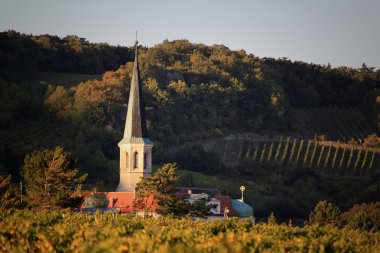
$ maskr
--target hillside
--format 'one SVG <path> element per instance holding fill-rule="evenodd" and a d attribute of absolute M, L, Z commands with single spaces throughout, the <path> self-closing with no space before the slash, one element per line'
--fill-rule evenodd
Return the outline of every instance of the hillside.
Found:
<path fill-rule="evenodd" d="M 40 81 L 46 83 L 56 86 L 61 86 L 68 87 L 75 86 L 82 82 L 86 82 L 90 80 L 101 80 L 102 76 L 100 75 L 85 74 L 71 73 L 46 72 L 38 72 L 34 78 L 36 81 Z"/>
<path fill-rule="evenodd" d="M 141 73 L 143 78 L 148 130 L 155 143 L 153 158 L 156 165 L 168 161 L 177 161 L 185 169 L 215 176 L 221 180 L 231 180 L 231 190 L 244 182 L 254 198 L 248 199 L 263 215 L 268 210 L 274 210 L 284 216 L 304 216 L 318 199 L 330 198 L 343 205 L 374 199 L 380 192 L 375 186 L 379 181 L 379 151 L 367 147 L 364 140 L 371 134 L 379 133 L 380 93 L 380 71 L 364 65 L 359 69 L 344 67 L 336 68 L 281 59 L 259 58 L 242 50 L 234 51 L 222 45 L 195 44 L 185 40 L 164 41 L 160 44 L 140 50 Z M 116 186 L 118 179 L 117 166 L 119 155 L 117 144 L 121 137 L 124 126 L 132 66 L 133 52 L 128 48 L 90 43 L 84 39 L 73 36 L 61 38 L 49 35 L 36 36 L 19 34 L 12 31 L 0 34 L 0 50 L 6 57 L 0 59 L 5 67 L 0 74 L 0 172 L 13 174 L 16 182 L 24 154 L 34 150 L 61 145 L 74 154 L 82 171 L 90 173 L 89 182 L 111 190 Z M 310 198 L 306 199 L 299 194 L 309 192 Z M 201 143 L 205 150 L 200 150 L 196 143 Z M 225 185 L 217 185 L 225 192 Z"/>
<path fill-rule="evenodd" d="M 206 141 L 202 142 L 204 149 L 209 152 L 214 152 L 218 154 L 224 165 L 230 168 L 244 167 L 244 173 L 248 173 L 261 164 L 267 164 L 275 165 L 287 168 L 301 168 L 314 170 L 318 174 L 325 176 L 360 177 L 369 178 L 380 173 L 380 167 L 377 162 L 380 157 L 380 149 L 376 148 L 365 147 L 358 145 L 328 141 L 319 141 L 316 139 L 307 139 L 292 137 L 282 138 L 270 137 L 263 135 L 240 135 Z"/>
<path fill-rule="evenodd" d="M 62 73 L 101 74 L 109 70 L 115 70 L 123 64 L 133 59 L 133 53 L 129 48 L 120 46 L 111 46 L 105 43 L 90 43 L 84 38 L 73 35 L 69 35 L 62 38 L 52 35 L 32 35 L 19 33 L 13 30 L 0 32 L 0 64 L 2 67 L 0 70 L 0 76 L 7 81 L 16 81 L 18 82 L 30 79 L 36 76 L 36 72 L 58 72 Z"/>
<path fill-rule="evenodd" d="M 348 107 L 328 106 L 330 107 L 300 108 L 294 108 L 290 107 L 288 108 L 289 116 L 289 120 L 291 123 L 291 129 L 300 134 L 305 138 L 313 138 L 321 135 L 330 140 L 337 140 L 348 141 L 352 139 L 363 141 L 370 134 L 374 133 L 373 127 L 369 125 L 362 111 L 358 110 L 358 108 Z"/>

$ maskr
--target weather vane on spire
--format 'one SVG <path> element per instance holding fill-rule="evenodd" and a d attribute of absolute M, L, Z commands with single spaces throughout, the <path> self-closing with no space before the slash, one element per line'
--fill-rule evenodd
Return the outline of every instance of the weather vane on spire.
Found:
<path fill-rule="evenodd" d="M 135 44 L 137 45 L 138 44 L 137 35 L 137 31 L 136 29 L 135 36 L 136 37 Z"/>

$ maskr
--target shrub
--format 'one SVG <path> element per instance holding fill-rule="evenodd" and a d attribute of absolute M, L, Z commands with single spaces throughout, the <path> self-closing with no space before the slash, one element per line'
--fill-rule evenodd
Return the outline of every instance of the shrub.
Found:
<path fill-rule="evenodd" d="M 357 229 L 368 231 L 374 228 L 375 226 L 374 221 L 373 221 L 371 216 L 365 212 L 358 212 L 360 213 L 356 213 L 352 220 L 349 221 L 348 226 L 352 228 Z"/>
<path fill-rule="evenodd" d="M 267 223 L 270 225 L 275 225 L 277 224 L 277 220 L 273 212 L 272 211 L 268 217 Z"/>
<path fill-rule="evenodd" d="M 327 224 L 335 226 L 342 226 L 343 223 L 340 215 L 341 213 L 340 208 L 335 205 L 325 200 L 326 201 L 320 201 L 316 206 L 309 216 L 309 224 L 317 224 L 323 226 L 327 225 Z"/>
<path fill-rule="evenodd" d="M 353 228 L 362 229 L 368 230 L 372 228 L 377 231 L 380 231 L 380 202 L 373 203 L 366 203 L 355 205 L 350 209 L 342 214 L 342 217 L 349 226 Z"/>

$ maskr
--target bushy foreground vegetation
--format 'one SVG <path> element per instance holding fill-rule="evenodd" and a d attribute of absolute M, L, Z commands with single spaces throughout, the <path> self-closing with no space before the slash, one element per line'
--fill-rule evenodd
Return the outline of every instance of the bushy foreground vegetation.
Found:
<path fill-rule="evenodd" d="M 248 220 L 238 220 L 234 219 L 209 222 L 201 220 L 177 219 L 168 217 L 143 219 L 129 216 L 120 216 L 95 214 L 91 216 L 79 213 L 72 213 L 67 211 L 35 212 L 23 210 L 10 213 L 0 212 L 0 252 L 7 252 L 98 252 L 250 252 L 254 251 L 267 252 L 282 252 L 286 251 L 299 252 L 376 252 L 380 251 L 380 234 L 376 232 L 369 232 L 348 228 L 340 229 L 332 226 L 308 225 L 304 227 L 296 227 L 289 224 L 276 225 L 272 219 L 269 223 L 262 223 L 254 225 Z"/>

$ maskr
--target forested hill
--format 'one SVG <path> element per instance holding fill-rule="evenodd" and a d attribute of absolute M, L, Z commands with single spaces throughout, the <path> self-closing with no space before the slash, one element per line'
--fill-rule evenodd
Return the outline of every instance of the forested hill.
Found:
<path fill-rule="evenodd" d="M 106 71 L 111 70 L 115 70 L 128 61 L 132 60 L 134 55 L 130 48 L 119 46 L 111 46 L 106 43 L 89 43 L 86 39 L 73 35 L 69 35 L 63 38 L 51 35 L 31 35 L 21 34 L 15 31 L 11 30 L 9 31 L 0 33 L 0 65 L 2 66 L 0 70 L 0 75 L 3 79 L 13 81 L 20 81 L 29 79 L 35 75 L 37 71 L 48 72 L 78 73 L 87 74 L 102 74 Z"/>
<path fill-rule="evenodd" d="M 347 108 L 354 107 L 362 112 L 368 123 L 366 133 L 379 129 L 380 71 L 363 65 L 359 70 L 346 67 L 334 68 L 283 59 L 261 58 L 248 54 L 244 50 L 233 51 L 222 45 L 209 46 L 191 43 L 185 40 L 167 41 L 150 48 L 141 50 L 141 68 L 144 84 L 148 118 L 148 125 L 153 138 L 167 144 L 176 144 L 191 140 L 240 132 L 248 132 L 267 129 L 279 132 L 295 131 L 291 111 L 295 108 L 326 108 L 330 107 Z M 101 127 L 107 126 L 117 131 L 122 130 L 128 96 L 129 76 L 132 68 L 133 52 L 131 48 L 110 46 L 106 44 L 94 44 L 76 36 L 67 36 L 62 39 L 56 36 L 46 35 L 37 36 L 20 34 L 13 31 L 0 33 L 1 73 L 2 116 L 0 123 L 11 123 L 21 119 L 47 117 L 46 111 L 50 111 L 50 116 L 66 122 L 80 122 Z M 111 68 L 116 71 L 105 72 L 101 81 L 87 81 L 71 88 L 53 87 L 34 83 L 33 87 L 27 84 L 30 76 L 39 71 L 89 73 L 101 73 Z M 16 87 L 10 83 L 21 83 Z M 129 63 L 118 68 L 119 64 Z M 319 135 L 324 132 L 313 131 Z M 336 138 L 332 133 L 329 137 Z"/>

